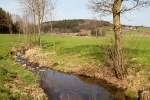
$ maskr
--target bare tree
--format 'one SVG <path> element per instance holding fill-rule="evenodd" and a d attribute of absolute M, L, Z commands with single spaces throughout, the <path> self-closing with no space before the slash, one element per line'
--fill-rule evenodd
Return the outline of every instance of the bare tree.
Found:
<path fill-rule="evenodd" d="M 123 55 L 122 36 L 121 25 L 120 16 L 121 14 L 132 10 L 135 10 L 139 8 L 145 7 L 150 5 L 150 0 L 90 0 L 90 9 L 98 14 L 106 16 L 105 15 L 113 14 L 113 18 L 114 32 L 115 33 L 114 36 L 115 40 L 114 45 L 114 50 L 112 54 L 113 55 L 112 59 L 113 59 L 114 70 L 117 78 L 122 79 L 124 78 L 127 73 L 126 68 L 124 65 L 123 60 L 124 62 Z"/>
<path fill-rule="evenodd" d="M 41 27 L 45 17 L 48 15 L 50 14 L 48 13 L 52 14 L 51 11 L 53 10 L 54 6 L 53 1 L 55 0 L 21 0 L 18 2 L 23 5 L 24 9 L 25 10 L 31 15 L 32 15 L 35 25 L 37 25 L 38 29 L 38 42 L 40 45 L 41 41 L 40 37 L 41 33 Z"/>
<path fill-rule="evenodd" d="M 28 44 L 29 42 L 29 37 L 30 39 L 29 34 L 30 34 L 29 27 L 29 23 L 28 18 L 29 18 L 27 14 L 24 14 L 22 18 L 22 21 L 20 23 L 20 28 L 22 28 L 23 33 L 25 37 L 25 43 Z"/>

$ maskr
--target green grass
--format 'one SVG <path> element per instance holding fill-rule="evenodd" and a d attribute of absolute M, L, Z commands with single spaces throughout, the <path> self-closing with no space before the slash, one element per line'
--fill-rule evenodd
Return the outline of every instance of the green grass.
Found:
<path fill-rule="evenodd" d="M 31 72 L 25 70 L 21 67 L 18 65 L 13 61 L 12 60 L 10 56 L 10 53 L 9 53 L 12 47 L 18 44 L 18 39 L 19 39 L 17 35 L 0 35 L 0 100 L 10 100 L 15 99 L 15 100 L 18 98 L 14 95 L 16 94 L 11 93 L 11 92 L 5 85 L 8 83 L 12 83 L 14 82 L 13 77 L 14 77 L 18 76 L 24 83 L 24 85 L 33 84 L 34 84 L 36 79 Z"/>
<path fill-rule="evenodd" d="M 112 43 L 112 33 L 110 33 L 105 37 L 101 37 L 97 38 L 91 37 L 76 37 L 66 36 L 50 35 L 46 35 L 42 36 L 42 45 L 44 49 L 50 52 L 56 52 L 56 55 L 52 55 L 51 57 L 52 61 L 56 62 L 62 62 L 66 64 L 67 63 L 71 64 L 73 66 L 84 64 L 89 64 L 94 63 L 99 65 L 100 64 L 105 64 L 105 63 L 107 59 L 107 51 L 106 53 L 107 47 L 109 47 Z M 150 30 L 150 29 L 140 28 L 138 30 L 125 33 L 124 34 L 124 46 L 125 58 L 130 67 L 141 65 L 144 66 L 141 68 L 141 66 L 137 68 L 144 69 L 143 68 L 149 71 L 150 71 L 150 67 L 149 69 L 150 63 L 150 36 L 148 36 L 142 35 L 142 32 L 149 32 Z M 63 66 L 64 64 L 60 65 Z"/>
<path fill-rule="evenodd" d="M 54 51 L 58 54 L 56 55 L 55 55 L 51 58 L 55 61 L 65 61 L 65 62 L 74 64 L 89 63 L 93 62 L 102 63 L 100 64 L 104 63 L 105 58 L 106 59 L 104 51 L 105 47 L 110 45 L 111 43 L 111 39 L 109 38 L 101 37 L 103 38 L 83 37 L 76 37 L 64 36 L 60 36 L 52 35 L 54 36 L 48 35 L 42 37 L 42 42 L 43 48 L 47 50 L 52 52 Z"/>
<path fill-rule="evenodd" d="M 150 54 L 150 43 L 149 45 L 150 41 L 150 36 L 135 35 L 126 35 L 125 38 L 125 42 L 126 40 L 125 45 L 125 49 L 126 47 L 128 57 L 132 57 L 137 58 L 138 62 L 138 63 L 143 64 L 150 65 L 150 58 L 149 60 Z"/>
<path fill-rule="evenodd" d="M 112 42 L 112 33 L 111 31 L 105 36 L 107 37 L 101 37 L 97 38 L 93 37 L 74 37 L 68 36 L 48 35 L 43 35 L 42 38 L 42 47 L 47 51 L 51 52 L 55 52 L 56 54 L 51 55 L 50 58 L 55 64 L 57 67 L 58 63 L 61 67 L 68 65 L 74 67 L 79 66 L 77 65 L 92 64 L 101 65 L 105 64 L 105 63 L 107 59 L 107 47 L 111 46 Z M 34 83 L 35 79 L 30 71 L 26 71 L 18 65 L 15 64 L 10 58 L 9 52 L 13 46 L 18 45 L 19 42 L 20 44 L 20 41 L 24 41 L 23 37 L 22 35 L 20 39 L 18 35 L 0 35 L 0 96 L 0 100 L 4 100 L 2 98 L 8 99 L 13 98 L 15 98 L 8 88 L 4 87 L 5 83 L 12 82 L 12 76 L 17 75 L 19 75 L 25 84 L 30 84 Z M 128 32 L 124 34 L 124 44 L 125 58 L 131 68 L 133 67 L 135 70 L 139 71 L 144 70 L 142 71 L 150 72 L 150 67 L 149 69 L 150 63 L 150 36 L 146 36 L 141 34 L 141 33 L 146 32 L 150 32 L 150 28 L 140 28 L 136 31 Z"/>

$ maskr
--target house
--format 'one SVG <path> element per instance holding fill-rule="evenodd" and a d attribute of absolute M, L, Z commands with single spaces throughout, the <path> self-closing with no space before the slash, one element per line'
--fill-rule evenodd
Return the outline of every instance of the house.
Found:
<path fill-rule="evenodd" d="M 80 29 L 80 32 L 76 35 L 79 36 L 88 36 L 89 31 L 84 29 Z"/>
<path fill-rule="evenodd" d="M 136 31 L 137 29 L 137 27 L 133 26 L 125 26 L 124 29 L 126 31 Z"/>

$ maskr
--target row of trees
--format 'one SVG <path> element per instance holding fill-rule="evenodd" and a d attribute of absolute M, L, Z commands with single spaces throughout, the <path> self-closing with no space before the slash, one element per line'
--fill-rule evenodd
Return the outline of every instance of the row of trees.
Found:
<path fill-rule="evenodd" d="M 1 8 L 0 9 L 0 33 L 12 33 L 13 32 L 12 28 L 13 30 L 13 23 L 11 17 L 11 15 L 7 12 Z"/>
<path fill-rule="evenodd" d="M 40 40 L 41 35 L 41 31 L 42 23 L 48 19 L 52 20 L 53 10 L 54 12 L 55 6 L 55 0 L 18 0 L 18 1 L 23 8 L 22 7 L 25 17 L 26 20 L 24 21 L 27 23 L 32 23 L 34 25 L 33 30 L 34 28 L 33 34 L 35 35 L 35 39 L 37 40 L 35 40 L 40 46 L 41 42 L 41 38 Z M 51 31 L 52 29 L 52 23 L 50 23 L 51 27 Z M 36 31 L 37 28 L 37 33 Z"/>
<path fill-rule="evenodd" d="M 1 8 L 0 9 L 0 33 L 18 33 L 23 33 L 27 35 L 25 36 L 31 40 L 31 36 L 34 37 L 32 41 L 37 43 L 40 44 L 41 27 L 42 27 L 43 22 L 47 20 L 48 19 L 52 20 L 53 16 L 53 12 L 55 8 L 55 0 L 18 0 L 18 1 L 20 4 L 24 13 L 23 12 L 22 16 L 14 15 L 12 15 Z M 52 30 L 52 21 L 50 21 L 50 22 L 51 32 Z"/>
<path fill-rule="evenodd" d="M 19 17 L 21 16 L 15 15 L 11 15 L 8 11 L 7 13 L 4 9 L 0 8 L 0 33 L 8 34 L 8 33 L 12 34 L 15 33 L 13 34 L 20 33 L 25 33 L 26 28 L 25 27 L 25 22 L 24 18 Z M 29 26 L 31 27 L 34 25 L 32 25 L 28 23 Z M 32 28 L 30 30 L 31 33 L 32 31 L 31 30 Z"/>

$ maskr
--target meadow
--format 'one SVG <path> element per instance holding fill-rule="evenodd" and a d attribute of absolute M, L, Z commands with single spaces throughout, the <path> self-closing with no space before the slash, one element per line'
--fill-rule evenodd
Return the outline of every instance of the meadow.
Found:
<path fill-rule="evenodd" d="M 113 39 L 112 32 L 108 32 L 108 34 L 104 37 L 98 37 L 100 38 L 92 37 L 81 37 L 73 36 L 47 35 L 42 36 L 42 47 L 47 51 L 56 53 L 56 55 L 51 55 L 51 59 L 56 63 L 60 62 L 64 62 L 66 66 L 66 64 L 71 64 L 71 66 L 75 66 L 83 64 L 88 64 L 94 63 L 98 65 L 100 64 L 102 65 L 106 63 L 107 61 L 108 56 L 107 52 L 108 48 L 110 48 L 113 42 Z M 150 71 L 150 67 L 149 69 L 150 63 L 150 35 L 146 35 L 142 34 L 145 32 L 149 32 L 150 30 L 150 29 L 146 28 L 140 28 L 137 30 L 124 33 L 124 40 L 123 44 L 124 48 L 124 57 L 129 68 L 130 67 L 136 67 L 136 69 L 141 70 Z M 64 64 L 60 65 L 63 66 L 63 65 Z"/>
<path fill-rule="evenodd" d="M 93 64 L 100 67 L 107 64 L 108 57 L 107 50 L 111 47 L 113 40 L 112 32 L 108 32 L 105 37 L 80 37 L 76 36 L 58 35 L 53 35 L 45 34 L 47 35 L 42 35 L 41 40 L 42 38 L 42 48 L 46 51 L 47 51 L 53 54 L 49 57 L 55 66 L 59 67 L 60 69 L 67 66 L 73 68 L 77 66 L 88 65 Z M 20 45 L 20 43 L 24 43 L 25 39 L 23 35 L 19 36 L 20 35 L 6 35 L 8 34 L 2 35 L 1 33 L 0 38 L 0 99 L 3 100 L 3 98 L 8 99 L 14 99 L 18 97 L 18 95 L 21 95 L 19 91 L 18 94 L 14 94 L 6 84 L 11 83 L 16 84 L 15 82 L 16 78 L 20 77 L 19 78 L 22 82 L 22 83 L 19 89 L 21 91 L 24 86 L 33 85 L 37 84 L 36 83 L 37 77 L 35 77 L 32 73 L 28 71 L 16 64 L 14 60 L 12 60 L 10 55 L 10 51 L 12 47 Z M 150 67 L 150 35 L 146 35 L 142 34 L 145 32 L 149 32 L 150 30 L 149 28 L 140 28 L 137 30 L 124 33 L 124 56 L 126 63 L 127 66 L 137 72 L 145 72 L 142 74 L 144 74 L 149 77 L 149 81 L 150 79 Z"/>

